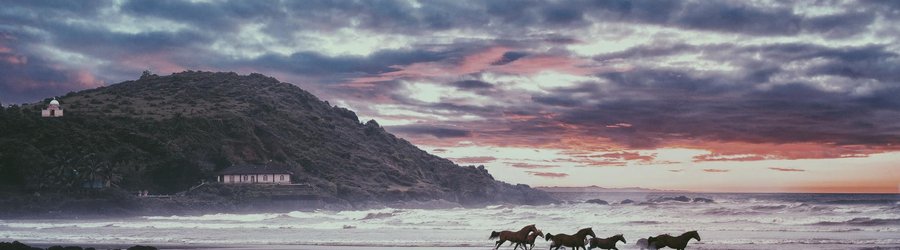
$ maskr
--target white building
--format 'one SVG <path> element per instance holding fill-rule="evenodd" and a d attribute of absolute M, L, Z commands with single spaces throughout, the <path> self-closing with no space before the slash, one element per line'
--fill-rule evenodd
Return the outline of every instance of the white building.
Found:
<path fill-rule="evenodd" d="M 242 166 L 232 166 L 222 171 L 217 177 L 217 181 L 221 183 L 232 184 L 239 184 L 243 183 L 248 184 L 291 184 L 291 172 L 283 168 L 271 166 L 240 165 Z"/>
<path fill-rule="evenodd" d="M 42 110 L 42 117 L 62 117 L 63 115 L 63 109 L 60 108 L 60 103 L 54 98 L 49 104 L 47 108 Z"/>

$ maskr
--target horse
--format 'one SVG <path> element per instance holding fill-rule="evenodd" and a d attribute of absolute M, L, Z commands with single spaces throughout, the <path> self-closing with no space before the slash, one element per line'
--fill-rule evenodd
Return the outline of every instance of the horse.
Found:
<path fill-rule="evenodd" d="M 544 236 L 541 230 L 537 230 L 537 231 L 530 234 L 527 238 L 525 242 L 521 243 L 516 243 L 516 245 L 514 248 L 514 250 L 518 248 L 520 244 L 522 245 L 523 249 L 527 249 L 529 250 L 534 248 L 536 237 L 541 237 L 543 238 Z M 530 245 L 530 248 L 526 248 L 525 244 L 526 245 Z"/>
<path fill-rule="evenodd" d="M 595 238 L 597 238 L 591 228 L 583 228 L 573 235 L 560 234 L 554 235 L 547 233 L 545 237 L 545 241 L 552 241 L 550 248 L 556 247 L 557 250 L 562 246 L 568 247 L 572 247 L 576 249 L 580 248 L 586 250 L 584 246 L 586 236 L 589 235 Z"/>
<path fill-rule="evenodd" d="M 597 248 L 604 249 L 613 249 L 618 250 L 615 245 L 618 241 L 622 241 L 624 244 L 628 244 L 622 234 L 617 235 L 603 239 L 598 238 L 594 238 L 590 239 L 589 244 L 589 249 Z"/>
<path fill-rule="evenodd" d="M 668 234 L 659 235 L 656 237 L 648 237 L 648 244 L 655 244 L 659 248 L 668 247 L 680 250 L 684 250 L 688 243 L 690 239 L 695 239 L 699 242 L 701 240 L 699 235 L 697 231 L 691 231 L 681 234 L 680 236 L 674 237 Z"/>
<path fill-rule="evenodd" d="M 640 248 L 640 250 L 648 249 L 655 250 L 659 249 L 661 247 L 657 247 L 656 243 L 652 244 L 652 245 L 648 243 L 648 239 L 646 238 L 640 238 L 635 244 L 636 246 Z"/>
<path fill-rule="evenodd" d="M 496 242 L 496 246 L 494 249 L 498 249 L 501 245 L 507 241 L 516 242 L 516 243 L 525 242 L 530 232 L 534 232 L 538 231 L 533 223 L 524 227 L 520 230 L 516 232 L 509 231 L 505 231 L 497 232 L 493 230 L 489 238 L 490 239 L 500 238 Z"/>

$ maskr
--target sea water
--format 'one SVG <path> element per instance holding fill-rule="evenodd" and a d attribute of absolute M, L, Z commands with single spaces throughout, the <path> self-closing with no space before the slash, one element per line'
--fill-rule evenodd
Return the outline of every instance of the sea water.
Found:
<path fill-rule="evenodd" d="M 150 244 L 279 245 L 481 247 L 488 249 L 495 241 L 487 239 L 491 231 L 516 230 L 533 223 L 545 233 L 575 233 L 579 228 L 592 227 L 599 238 L 623 233 L 629 244 L 620 244 L 620 248 L 632 248 L 637 239 L 667 233 L 675 235 L 692 230 L 698 230 L 703 241 L 690 243 L 693 248 L 720 249 L 783 248 L 778 246 L 799 246 L 803 249 L 818 249 L 828 245 L 832 249 L 855 249 L 871 247 L 900 247 L 900 196 L 887 194 L 747 194 L 661 193 L 566 193 L 557 195 L 568 201 L 561 204 L 533 206 L 521 205 L 496 205 L 474 208 L 422 209 L 397 209 L 391 208 L 345 211 L 295 211 L 279 213 L 233 214 L 210 214 L 195 216 L 149 216 L 129 218 L 103 219 L 0 220 L 0 241 L 64 243 Z M 596 198 L 606 200 L 610 205 L 591 204 L 583 201 Z M 665 199 L 682 195 L 692 199 L 687 202 Z M 544 249 L 548 244 L 539 238 L 536 249 Z M 711 202 L 693 201 L 697 197 L 713 200 Z M 621 204 L 626 198 L 634 203 Z"/>

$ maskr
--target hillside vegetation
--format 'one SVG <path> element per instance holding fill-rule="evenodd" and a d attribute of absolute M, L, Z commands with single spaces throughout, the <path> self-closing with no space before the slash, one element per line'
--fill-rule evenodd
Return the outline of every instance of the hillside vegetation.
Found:
<path fill-rule="evenodd" d="M 448 160 L 430 154 L 387 132 L 374 121 L 361 123 L 353 111 L 334 106 L 293 85 L 259 74 L 244 76 L 233 73 L 217 73 L 189 71 L 161 77 L 147 73 L 137 80 L 69 94 L 59 98 L 66 116 L 58 118 L 41 118 L 39 110 L 48 102 L 3 108 L 0 112 L 0 187 L 12 193 L 58 192 L 80 192 L 83 181 L 93 178 L 109 179 L 117 191 L 149 190 L 153 193 L 169 194 L 185 190 L 203 180 L 214 181 L 217 172 L 234 164 L 271 164 L 289 167 L 295 174 L 293 182 L 310 184 L 315 195 L 348 202 L 427 200 L 442 199 L 467 205 L 501 202 L 520 203 L 544 203 L 552 200 L 546 193 L 521 185 L 511 185 L 497 181 L 482 167 L 461 167 Z"/>

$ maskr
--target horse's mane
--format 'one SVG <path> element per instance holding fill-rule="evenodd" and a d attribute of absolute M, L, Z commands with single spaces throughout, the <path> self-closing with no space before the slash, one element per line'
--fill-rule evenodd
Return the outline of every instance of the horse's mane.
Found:
<path fill-rule="evenodd" d="M 579 230 L 575 235 L 582 234 L 587 234 L 588 231 L 592 231 L 592 228 L 588 227 L 590 228 L 584 228 Z"/>

